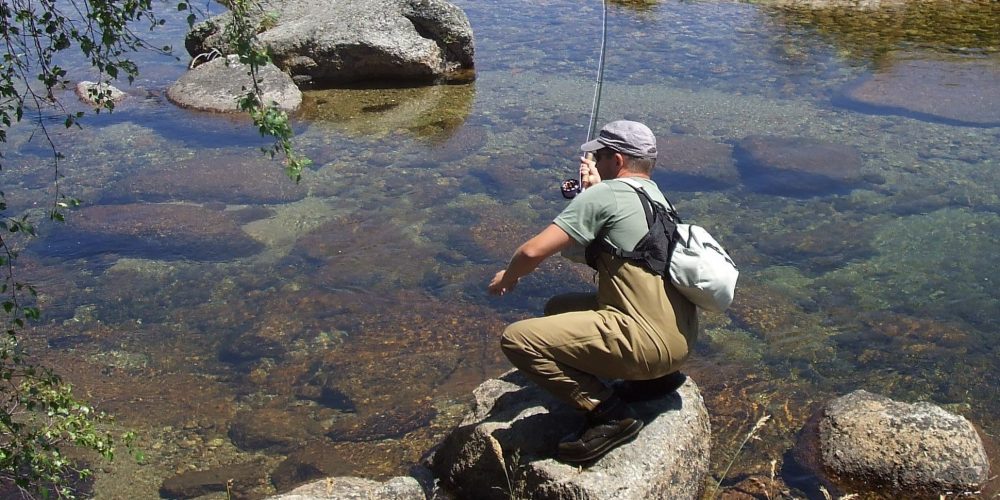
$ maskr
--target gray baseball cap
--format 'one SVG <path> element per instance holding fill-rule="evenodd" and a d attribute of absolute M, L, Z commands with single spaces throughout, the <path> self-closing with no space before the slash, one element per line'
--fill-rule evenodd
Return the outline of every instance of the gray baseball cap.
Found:
<path fill-rule="evenodd" d="M 638 158 L 657 158 L 656 140 L 652 131 L 645 125 L 639 122 L 624 120 L 619 120 L 608 123 L 600 131 L 597 138 L 582 145 L 581 150 L 587 152 L 592 152 L 606 147 L 621 153 Z"/>

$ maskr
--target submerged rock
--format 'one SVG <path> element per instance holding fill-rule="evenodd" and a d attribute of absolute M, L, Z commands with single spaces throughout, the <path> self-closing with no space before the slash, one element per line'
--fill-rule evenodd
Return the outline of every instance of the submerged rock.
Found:
<path fill-rule="evenodd" d="M 166 95 L 170 101 L 181 107 L 204 111 L 223 112 L 239 112 L 238 99 L 247 93 L 247 89 L 252 88 L 252 80 L 249 74 L 249 66 L 241 64 L 234 56 L 229 58 L 219 57 L 198 66 L 182 75 L 180 79 L 168 88 Z M 263 92 L 263 104 L 270 105 L 273 101 L 281 110 L 292 111 L 298 108 L 303 100 L 301 92 L 288 75 L 273 65 L 267 64 L 259 67 L 258 84 Z"/>
<path fill-rule="evenodd" d="M 235 496 L 242 497 L 247 491 L 252 490 L 265 483 L 266 473 L 262 463 L 249 463 L 224 466 L 202 471 L 191 471 L 178 474 L 163 481 L 159 491 L 161 498 L 192 498 L 216 492 L 226 492 L 229 488 Z"/>
<path fill-rule="evenodd" d="M 657 163 L 653 173 L 653 178 L 664 191 L 681 190 L 693 190 L 700 191 L 724 188 L 739 184 L 739 176 L 732 153 L 732 146 L 692 136 L 669 136 L 658 141 L 659 153 Z"/>
<path fill-rule="evenodd" d="M 396 81 L 427 81 L 473 68 L 474 45 L 471 25 L 461 8 L 442 0 L 355 0 L 348 2 L 318 2 L 311 0 L 295 0 L 279 2 L 266 2 L 256 23 L 259 27 L 258 39 L 278 66 L 298 81 L 338 84 L 380 79 Z M 233 16 L 227 13 L 199 24 L 188 34 L 185 44 L 192 57 L 215 50 L 225 54 L 232 53 L 223 31 Z"/>
<path fill-rule="evenodd" d="M 101 198 L 101 203 L 128 203 L 137 201 L 156 202 L 174 201 L 217 202 L 232 204 L 269 204 L 286 203 L 303 199 L 306 195 L 306 188 L 288 178 L 279 164 L 251 153 L 246 155 L 209 155 L 150 167 L 127 177 L 109 187 Z"/>
<path fill-rule="evenodd" d="M 510 372 L 499 379 L 489 380 L 476 389 L 474 410 L 445 440 L 430 459 L 430 468 L 445 487 L 464 498 L 491 499 L 517 498 L 519 494 L 548 499 L 595 499 L 697 498 L 708 470 L 710 432 L 708 415 L 698 389 L 690 378 L 676 393 L 659 400 L 634 405 L 647 424 L 635 440 L 617 448 L 586 468 L 560 463 L 551 458 L 560 439 L 578 429 L 582 417 L 529 382 L 519 372 Z"/>
<path fill-rule="evenodd" d="M 252 451 L 264 450 L 279 453 L 288 453 L 297 449 L 310 439 L 322 433 L 319 424 L 307 417 L 286 408 L 262 408 L 260 409 L 242 411 L 236 414 L 230 426 L 228 434 L 232 442 L 241 449 Z"/>
<path fill-rule="evenodd" d="M 92 256 L 109 253 L 124 256 L 166 260 L 185 259 L 204 261 L 219 261 L 252 255 L 262 249 L 261 245 L 251 239 L 225 214 L 197 206 L 176 204 L 128 204 L 124 205 L 103 205 L 87 207 L 70 214 L 67 227 L 53 232 L 36 247 L 39 253 L 68 259 Z"/>
<path fill-rule="evenodd" d="M 929 403 L 906 404 L 861 389 L 827 403 L 804 431 L 796 450 L 797 460 L 813 469 L 827 485 L 838 486 L 845 491 L 880 491 L 892 497 L 904 498 L 937 498 L 943 495 L 977 491 L 989 478 L 989 462 L 981 439 L 969 421 Z"/>
<path fill-rule="evenodd" d="M 1000 127 L 1000 61 L 996 58 L 963 58 L 941 59 L 936 55 L 936 60 L 918 59 L 905 59 L 899 60 L 872 75 L 850 85 L 844 92 L 844 97 L 836 102 L 844 106 L 869 111 L 903 115 L 925 120 L 961 125 L 993 127 Z"/>
<path fill-rule="evenodd" d="M 738 142 L 735 149 L 739 168 L 744 182 L 750 189 L 763 193 L 790 196 L 812 196 L 842 192 L 858 184 L 862 178 L 861 167 L 862 161 L 859 152 L 851 146 L 824 142 L 816 139 L 766 136 L 750 136 Z"/>

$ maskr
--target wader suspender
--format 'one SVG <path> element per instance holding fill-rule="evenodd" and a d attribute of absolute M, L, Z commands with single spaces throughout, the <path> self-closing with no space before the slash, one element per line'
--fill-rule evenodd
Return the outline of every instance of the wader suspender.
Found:
<path fill-rule="evenodd" d="M 603 237 L 603 230 L 586 249 L 587 264 L 596 269 L 596 258 L 601 251 L 609 253 L 616 257 L 642 263 L 646 267 L 655 273 L 665 277 L 669 275 L 669 262 L 679 237 L 676 226 L 682 222 L 671 203 L 667 200 L 668 209 L 661 204 L 651 199 L 643 188 L 623 180 L 625 184 L 629 185 L 639 196 L 646 219 L 648 231 L 632 251 L 627 251 L 612 245 Z M 665 254 L 661 249 L 648 247 L 660 236 L 651 232 L 659 229 L 655 225 L 657 214 L 664 220 L 663 236 L 667 241 Z"/>

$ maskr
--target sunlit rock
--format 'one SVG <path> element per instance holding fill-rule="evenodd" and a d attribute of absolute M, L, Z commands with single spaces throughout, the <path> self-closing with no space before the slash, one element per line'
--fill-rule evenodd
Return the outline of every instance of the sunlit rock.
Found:
<path fill-rule="evenodd" d="M 708 470 L 710 433 L 708 415 L 697 387 L 690 379 L 676 392 L 659 400 L 633 405 L 647 423 L 636 439 L 613 450 L 590 466 L 582 468 L 557 462 L 552 458 L 561 437 L 578 430 L 582 416 L 529 382 L 520 372 L 510 372 L 501 378 L 488 380 L 475 390 L 476 401 L 473 410 L 434 453 L 431 459 L 431 469 L 445 488 L 451 490 L 461 498 L 498 499 L 516 498 L 521 491 L 534 497 L 554 499 L 605 498 L 626 499 L 665 498 L 677 499 L 697 498 Z"/>
<path fill-rule="evenodd" d="M 871 75 L 848 87 L 840 104 L 865 111 L 903 115 L 926 120 L 961 125 L 992 127 L 1000 127 L 1000 58 L 988 57 L 942 58 L 933 54 L 907 54 L 897 59 L 890 59 Z"/>
<path fill-rule="evenodd" d="M 286 203 L 303 199 L 306 195 L 306 189 L 287 177 L 280 163 L 270 161 L 253 153 L 242 155 L 218 155 L 208 154 L 191 159 L 161 164 L 146 168 L 110 185 L 101 196 L 101 203 L 163 202 L 167 201 L 216 202 L 231 204 L 269 204 Z"/>
<path fill-rule="evenodd" d="M 830 143 L 809 138 L 762 136 L 750 136 L 737 143 L 735 150 L 739 167 L 744 183 L 751 189 L 763 193 L 790 196 L 811 196 L 842 192 L 858 184 L 861 180 L 861 157 L 858 151 L 850 145 Z"/>
<path fill-rule="evenodd" d="M 803 433 L 796 451 L 796 458 L 819 474 L 823 483 L 843 492 L 875 490 L 899 498 L 938 498 L 942 495 L 976 492 L 988 480 L 990 466 L 981 438 L 968 420 L 929 403 L 909 404 L 895 401 L 880 395 L 859 390 L 828 402 Z"/>
<path fill-rule="evenodd" d="M 199 206 L 174 204 L 94 205 L 69 214 L 67 227 L 52 232 L 35 247 L 39 253 L 66 259 L 79 258 L 105 254 L 166 260 L 185 259 L 208 261 L 221 261 L 251 255 L 262 249 L 261 245 L 250 238 L 224 213 L 205 209 Z"/>
<path fill-rule="evenodd" d="M 198 66 L 182 75 L 179 80 L 169 87 L 166 94 L 168 99 L 179 106 L 202 111 L 227 112 L 240 112 L 238 100 L 247 94 L 248 90 L 253 88 L 253 81 L 249 73 L 250 68 L 233 58 L 219 57 Z M 298 108 L 302 100 L 301 92 L 288 75 L 273 65 L 267 64 L 260 67 L 258 72 L 259 86 L 263 92 L 262 100 L 265 105 L 276 104 L 278 108 L 287 111 L 292 111 Z"/>
<path fill-rule="evenodd" d="M 657 144 L 659 151 L 656 166 L 653 172 L 653 178 L 661 189 L 667 192 L 678 190 L 702 191 L 725 188 L 739 183 L 739 176 L 732 153 L 732 146 L 692 136 L 678 136 L 674 135 L 658 139 Z"/>
<path fill-rule="evenodd" d="M 464 12 L 458 7 L 443 0 L 356 0 L 348 2 L 318 2 L 307 0 L 265 2 L 257 18 L 250 21 L 260 27 L 257 38 L 280 68 L 299 80 L 323 83 L 344 83 L 377 79 L 399 81 L 429 81 L 435 78 L 458 74 L 473 67 L 474 46 L 472 29 Z M 187 37 L 185 46 L 193 57 L 216 50 L 226 54 L 233 52 L 228 46 L 223 30 L 232 17 L 228 12 L 197 25 Z"/>
<path fill-rule="evenodd" d="M 306 484 L 286 493 L 268 498 L 272 500 L 300 500 L 371 499 L 394 500 L 425 500 L 426 494 L 417 480 L 411 477 L 398 476 L 383 482 L 355 477 L 331 477 Z"/>
<path fill-rule="evenodd" d="M 80 81 L 75 87 L 75 91 L 77 95 L 83 102 L 93 105 L 97 105 L 99 100 L 108 101 L 115 103 L 123 101 L 127 96 L 123 91 L 107 83 L 100 83 L 89 81 Z"/>

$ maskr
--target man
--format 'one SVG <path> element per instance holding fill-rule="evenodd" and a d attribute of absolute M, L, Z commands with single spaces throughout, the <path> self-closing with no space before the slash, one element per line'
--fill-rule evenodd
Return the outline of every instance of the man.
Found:
<path fill-rule="evenodd" d="M 585 424 L 580 433 L 560 442 L 558 456 L 566 462 L 589 462 L 637 436 L 643 425 L 627 401 L 673 392 L 685 379 L 677 370 L 687 358 L 698 333 L 697 309 L 668 282 L 640 265 L 601 250 L 591 262 L 598 272 L 597 294 L 568 294 L 555 297 L 546 304 L 545 317 L 522 320 L 506 327 L 500 345 L 510 361 L 536 383 L 562 401 L 586 412 Z M 595 253 L 602 238 L 615 247 L 631 251 L 649 230 L 639 194 L 622 178 L 641 184 L 653 200 L 665 204 L 665 199 L 650 176 L 657 154 L 655 138 L 649 127 L 637 122 L 621 120 L 607 124 L 596 139 L 580 146 L 584 152 L 594 152 L 594 160 L 581 159 L 580 168 L 584 189 L 548 227 L 519 247 L 506 269 L 497 273 L 487 288 L 492 295 L 503 295 L 515 288 L 519 279 L 534 270 L 542 261 L 558 252 L 587 248 Z M 605 384 L 605 380 L 643 381 L 621 383 L 614 389 Z"/>

